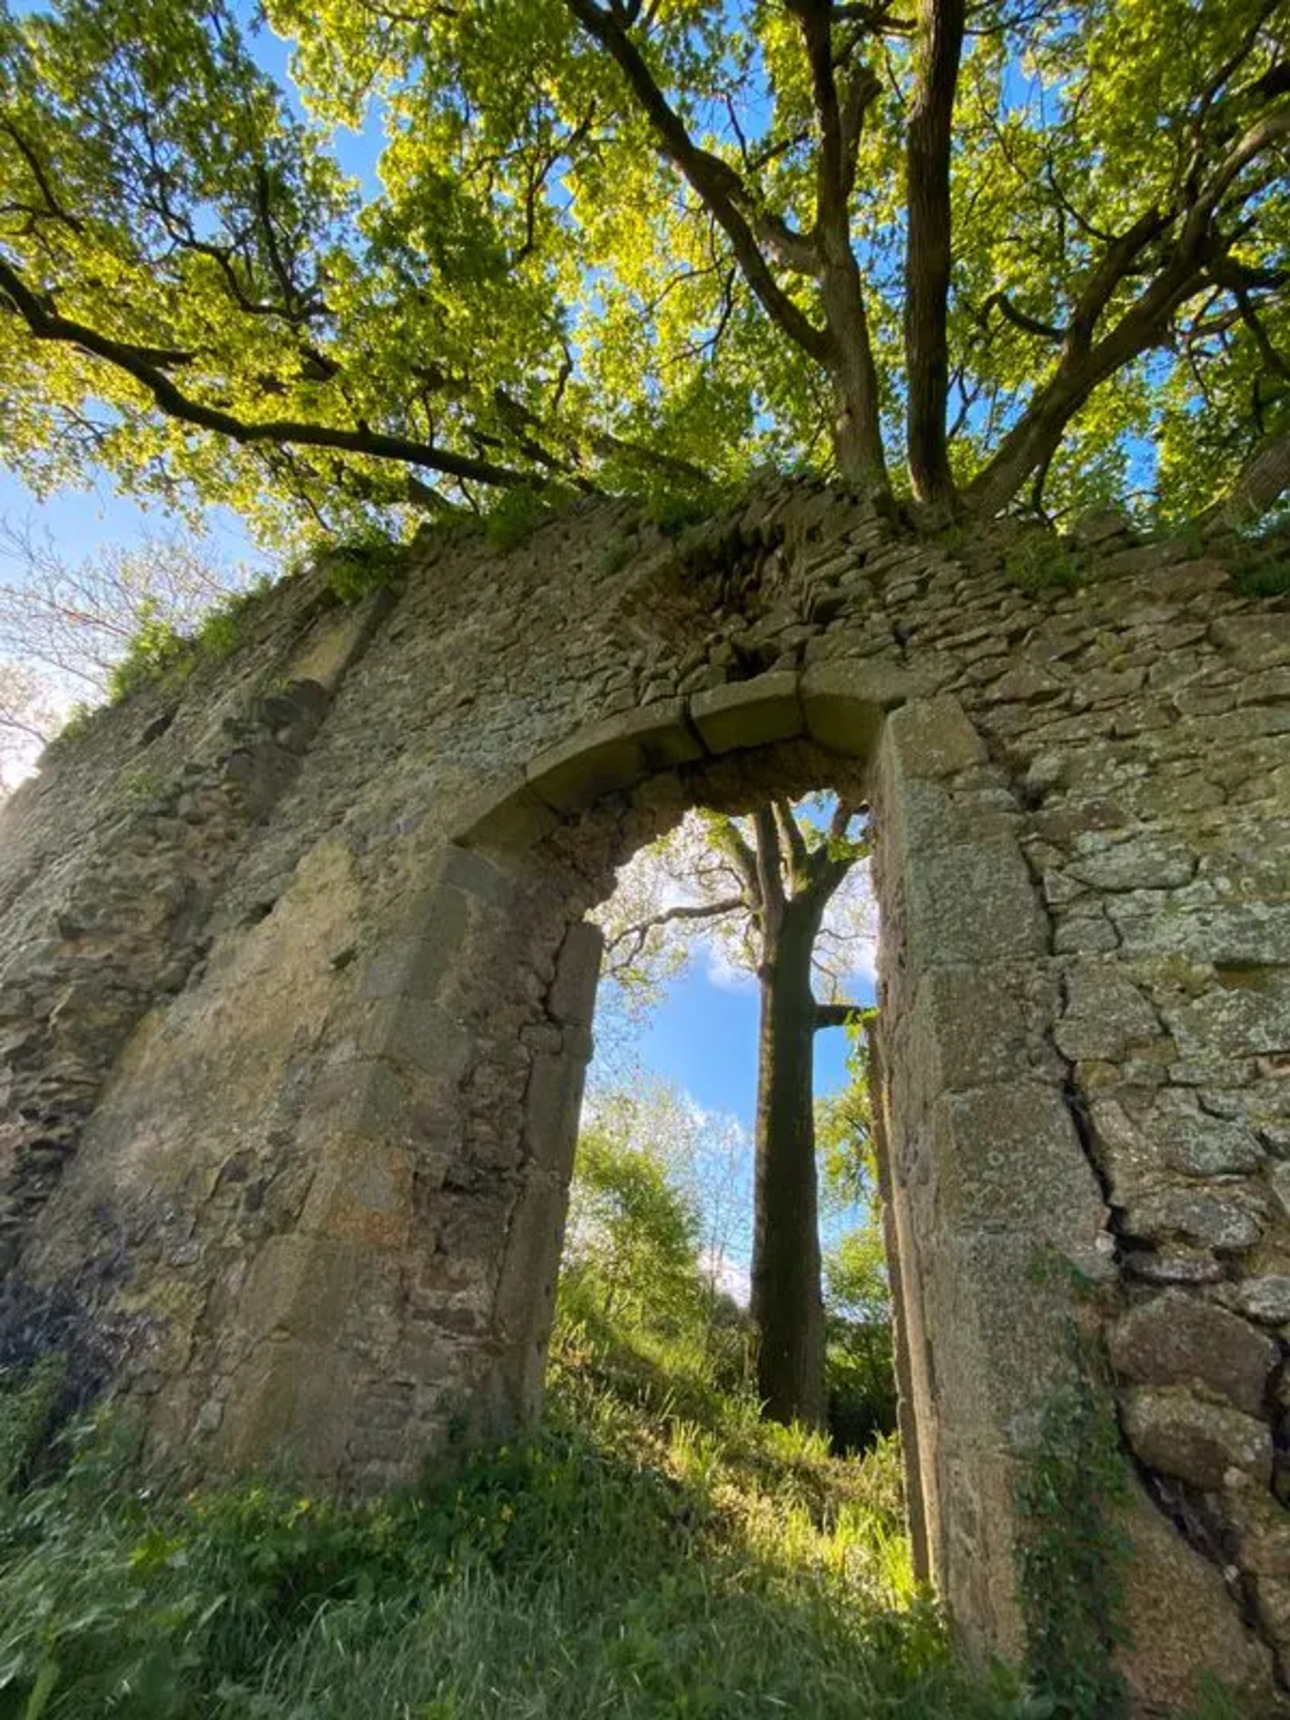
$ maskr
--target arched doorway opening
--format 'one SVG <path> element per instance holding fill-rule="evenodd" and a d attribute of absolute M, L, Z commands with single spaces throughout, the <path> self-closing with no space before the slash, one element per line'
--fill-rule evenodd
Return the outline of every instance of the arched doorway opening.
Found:
<path fill-rule="evenodd" d="M 875 809 L 883 933 L 882 1132 L 911 1512 L 921 1568 L 934 1575 L 964 1633 L 984 1651 L 1020 1647 L 1014 1583 L 1015 1483 L 1048 1404 L 1078 1372 L 1073 1291 L 1054 1259 L 1090 1278 L 1105 1269 L 1102 1199 L 1065 1102 L 1059 1061 L 1050 1053 L 1046 923 L 1017 842 L 1011 792 L 953 699 L 908 700 L 886 670 L 879 686 L 845 663 L 802 674 L 770 675 L 632 713 L 575 736 L 463 816 L 399 949 L 372 957 L 370 1053 L 385 1065 L 417 1049 L 423 1125 L 436 1158 L 401 1168 L 428 1248 L 403 1312 L 409 1354 L 433 1357 L 433 1367 L 409 1363 L 403 1426 L 429 1445 L 451 1425 L 487 1438 L 529 1420 L 538 1406 L 599 962 L 599 935 L 583 918 L 623 856 L 698 801 L 738 810 L 767 791 L 799 792 L 821 781 L 854 784 Z M 332 1186 L 338 1216 L 363 1200 L 343 1171 Z M 255 1425 L 255 1405 L 248 1401 L 234 1425 Z"/>

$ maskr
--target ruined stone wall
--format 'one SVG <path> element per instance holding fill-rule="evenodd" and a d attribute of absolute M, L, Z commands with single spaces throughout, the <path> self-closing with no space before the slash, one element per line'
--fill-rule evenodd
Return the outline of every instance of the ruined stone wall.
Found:
<path fill-rule="evenodd" d="M 1088 553 L 1081 583 L 1023 592 L 1007 574 L 1007 539 L 951 546 L 906 539 L 827 489 L 784 483 L 733 516 L 669 539 L 619 503 L 584 506 L 505 556 L 458 531 L 419 544 L 402 593 L 339 608 L 313 575 L 278 590 L 234 659 L 105 713 L 14 799 L 0 828 L 0 1028 L 5 1052 L 3 1354 L 60 1343 L 144 1416 L 155 1463 L 208 1470 L 275 1464 L 353 1489 L 405 1482 L 445 1442 L 508 1430 L 536 1408 L 594 993 L 599 946 L 583 919 L 630 851 L 699 802 L 744 807 L 766 793 L 832 785 L 869 793 L 879 834 L 886 1186 L 898 1289 L 903 1411 L 919 1545 L 969 1643 L 1016 1653 L 1023 1633 L 1012 1556 L 1028 1529 L 1015 1504 L 1053 1408 L 1078 1391 L 1114 1406 L 1128 1464 L 1130 1671 L 1142 1713 L 1172 1711 L 1206 1662 L 1266 1705 L 1290 1649 L 1290 1524 L 1284 1506 L 1280 1339 L 1290 1319 L 1290 746 L 1290 611 L 1238 595 L 1223 565 L 1115 538 Z"/>

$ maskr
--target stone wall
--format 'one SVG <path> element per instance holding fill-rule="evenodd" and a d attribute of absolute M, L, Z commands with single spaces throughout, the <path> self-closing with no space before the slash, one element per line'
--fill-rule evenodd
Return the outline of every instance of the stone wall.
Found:
<path fill-rule="evenodd" d="M 267 598 L 237 656 L 103 714 L 12 800 L 0 831 L 0 1033 L 5 1051 L 0 1359 L 69 1348 L 87 1391 L 105 1382 L 143 1418 L 156 1465 L 203 1471 L 274 1465 L 356 1491 L 407 1481 L 445 1444 L 506 1432 L 536 1411 L 592 1012 L 599 944 L 584 918 L 628 853 L 700 802 L 740 810 L 769 793 L 837 786 L 869 796 L 879 836 L 884 1174 L 898 1294 L 903 1413 L 917 1544 L 971 1647 L 1018 1653 L 1024 1628 L 1013 1555 L 1029 1531 L 1015 1504 L 1058 1405 L 1080 1392 L 1119 1416 L 1127 1478 L 1129 1671 L 1140 1713 L 1175 1712 L 1208 1664 L 1269 1713 L 1290 1657 L 1290 1550 L 1281 1355 L 1290 1309 L 1290 610 L 1240 596 L 1222 564 L 1113 535 L 1085 552 L 1081 582 L 1019 590 L 1008 566 L 1044 569 L 1001 534 L 970 544 L 908 539 L 828 489 L 781 483 L 734 515 L 669 539 L 621 503 L 588 504 L 501 556 L 460 530 L 421 541 L 401 592 L 345 609 L 309 574 Z"/>

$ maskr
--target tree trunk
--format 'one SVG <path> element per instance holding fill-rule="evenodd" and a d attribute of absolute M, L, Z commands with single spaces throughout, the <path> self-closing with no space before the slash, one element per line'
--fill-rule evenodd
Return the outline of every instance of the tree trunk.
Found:
<path fill-rule="evenodd" d="M 797 1419 L 815 1428 L 824 1424 L 824 1337 L 813 1104 L 813 1043 L 816 1022 L 810 959 L 824 904 L 809 896 L 786 902 L 781 924 L 767 941 L 761 973 L 761 1006 L 756 1126 L 755 1209 L 750 1312 L 758 1338 L 758 1385 L 768 1416 L 785 1424 Z"/>

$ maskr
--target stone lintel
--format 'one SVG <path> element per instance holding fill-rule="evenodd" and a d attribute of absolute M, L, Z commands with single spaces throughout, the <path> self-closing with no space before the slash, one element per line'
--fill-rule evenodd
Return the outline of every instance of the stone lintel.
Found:
<path fill-rule="evenodd" d="M 660 701 L 615 715 L 602 723 L 577 731 L 571 738 L 541 753 L 526 769 L 527 782 L 540 801 L 559 814 L 580 812 L 608 793 L 626 789 L 650 773 L 702 758 L 702 749 L 687 725 L 685 701 L 679 698 Z"/>
<path fill-rule="evenodd" d="M 708 752 L 713 755 L 796 738 L 804 732 L 804 721 L 799 696 L 799 677 L 792 671 L 781 671 L 727 684 L 693 695 L 689 705 L 692 722 Z"/>

